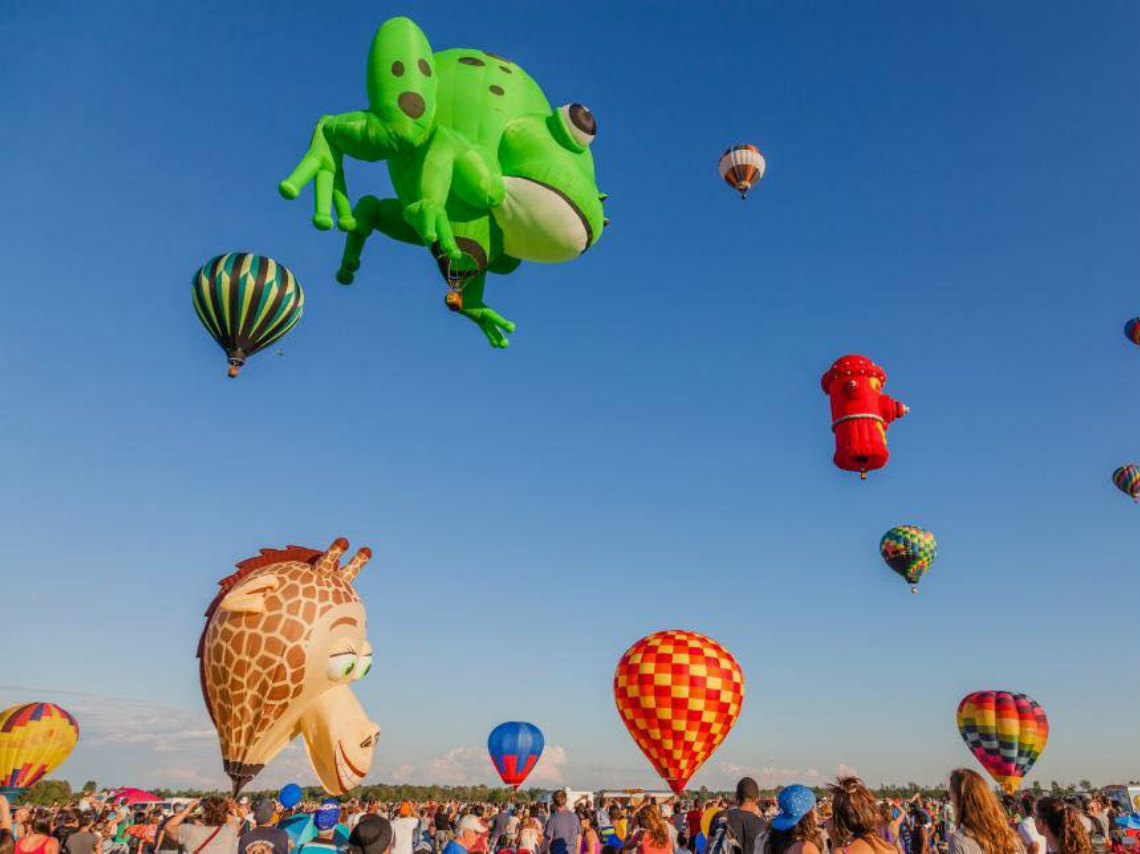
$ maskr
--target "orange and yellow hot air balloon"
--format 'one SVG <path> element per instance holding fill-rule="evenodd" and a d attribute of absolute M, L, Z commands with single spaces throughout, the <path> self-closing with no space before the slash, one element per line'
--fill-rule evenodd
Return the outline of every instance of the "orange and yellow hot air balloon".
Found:
<path fill-rule="evenodd" d="M 733 656 L 720 644 L 701 634 L 682 630 L 668 630 L 654 633 L 640 640 L 628 649 L 619 661 L 614 678 L 615 701 L 622 719 L 633 738 L 659 774 L 676 794 L 680 795 L 690 779 L 722 742 L 737 720 L 743 703 L 744 681 L 742 670 Z"/>
<path fill-rule="evenodd" d="M 14 706 L 0 713 L 0 793 L 12 799 L 61 764 L 68 756 L 78 741 L 79 728 L 74 716 L 52 703 L 36 702 Z"/>
<path fill-rule="evenodd" d="M 719 164 L 719 169 L 722 179 L 741 194 L 742 200 L 746 198 L 747 194 L 763 176 L 766 168 L 766 161 L 757 147 L 750 144 L 739 144 L 731 147 L 722 154 Z"/>

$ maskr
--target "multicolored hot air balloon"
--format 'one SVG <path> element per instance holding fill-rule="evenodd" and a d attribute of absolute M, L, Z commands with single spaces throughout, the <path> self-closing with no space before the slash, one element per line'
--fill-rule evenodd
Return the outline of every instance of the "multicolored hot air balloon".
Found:
<path fill-rule="evenodd" d="M 489 735 L 487 745 L 490 757 L 497 771 L 505 784 L 513 787 L 517 790 L 536 765 L 544 749 L 544 738 L 540 729 L 531 723 L 523 722 L 504 722 L 495 727 Z"/>
<path fill-rule="evenodd" d="M 1112 475 L 1113 482 L 1118 489 L 1128 495 L 1135 501 L 1140 501 L 1140 466 L 1130 463 L 1116 469 Z"/>
<path fill-rule="evenodd" d="M 912 593 L 918 593 L 917 584 L 931 565 L 937 554 L 937 544 L 935 536 L 929 531 L 913 525 L 903 525 L 892 528 L 883 535 L 880 542 L 880 552 L 883 559 L 892 570 L 912 585 Z"/>
<path fill-rule="evenodd" d="M 958 729 L 967 746 L 995 781 L 1009 794 L 1013 794 L 1045 748 L 1049 730 L 1047 717 L 1043 709 L 1036 701 L 1024 694 L 1001 691 L 978 691 L 965 696 L 960 703 L 957 714 Z"/>
<path fill-rule="evenodd" d="M 36 702 L 13 706 L 0 713 L 0 793 L 11 800 L 60 765 L 68 756 L 78 742 L 79 728 L 74 716 L 53 703 Z"/>
<path fill-rule="evenodd" d="M 748 192 L 762 178 L 766 168 L 765 160 L 756 146 L 748 144 L 739 144 L 731 147 L 725 151 L 720 160 L 719 169 L 722 179 L 741 194 L 742 200 L 746 198 Z"/>
<path fill-rule="evenodd" d="M 1125 336 L 1134 344 L 1140 345 L 1140 317 L 1134 317 L 1126 322 L 1124 329 Z"/>
<path fill-rule="evenodd" d="M 229 364 L 228 376 L 235 378 L 248 357 L 277 341 L 294 327 L 303 315 L 304 292 L 289 269 L 268 257 L 251 253 L 230 253 L 213 258 L 197 271 L 192 282 L 194 307 L 202 324 L 226 353 Z"/>
<path fill-rule="evenodd" d="M 724 740 L 739 716 L 744 698 L 744 677 L 738 662 L 724 647 L 704 635 L 684 630 L 668 630 L 654 633 L 638 641 L 625 652 L 618 663 L 614 678 L 614 691 L 617 708 L 630 734 L 659 774 L 676 794 L 681 794 L 689 780 Z"/>

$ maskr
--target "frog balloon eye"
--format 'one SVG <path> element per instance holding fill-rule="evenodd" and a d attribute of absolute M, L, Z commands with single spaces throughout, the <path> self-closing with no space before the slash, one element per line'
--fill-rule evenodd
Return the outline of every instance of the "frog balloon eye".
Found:
<path fill-rule="evenodd" d="M 331 680 L 340 681 L 352 678 L 356 672 L 358 660 L 356 654 L 351 652 L 343 652 L 330 655 L 328 661 L 326 671 L 327 675 Z"/>
<path fill-rule="evenodd" d="M 588 108 L 580 104 L 572 103 L 560 108 L 567 130 L 576 142 L 583 147 L 590 145 L 597 134 L 597 126 L 595 118 Z"/>
<path fill-rule="evenodd" d="M 369 673 L 373 663 L 373 656 L 370 651 L 361 655 L 357 660 L 355 671 L 352 678 L 359 680 L 363 678 Z"/>

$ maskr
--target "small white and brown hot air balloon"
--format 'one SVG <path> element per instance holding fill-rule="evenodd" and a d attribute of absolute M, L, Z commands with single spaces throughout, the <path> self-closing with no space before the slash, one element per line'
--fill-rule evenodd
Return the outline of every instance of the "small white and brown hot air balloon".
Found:
<path fill-rule="evenodd" d="M 740 144 L 731 147 L 725 151 L 720 160 L 719 169 L 721 176 L 727 184 L 739 192 L 743 201 L 749 191 L 763 176 L 766 166 L 765 160 L 756 146 L 748 144 Z"/>

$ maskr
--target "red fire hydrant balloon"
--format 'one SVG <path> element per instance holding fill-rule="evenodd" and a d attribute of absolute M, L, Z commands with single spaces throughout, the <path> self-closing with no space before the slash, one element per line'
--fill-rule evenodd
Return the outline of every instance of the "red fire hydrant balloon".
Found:
<path fill-rule="evenodd" d="M 894 420 L 907 414 L 909 408 L 881 391 L 887 380 L 885 371 L 869 359 L 859 355 L 846 355 L 837 360 L 824 375 L 821 382 L 824 392 L 830 396 L 832 423 L 836 446 L 834 462 L 841 469 L 859 472 L 864 479 L 867 471 L 882 468 L 889 459 L 886 436 L 887 426 Z"/>

